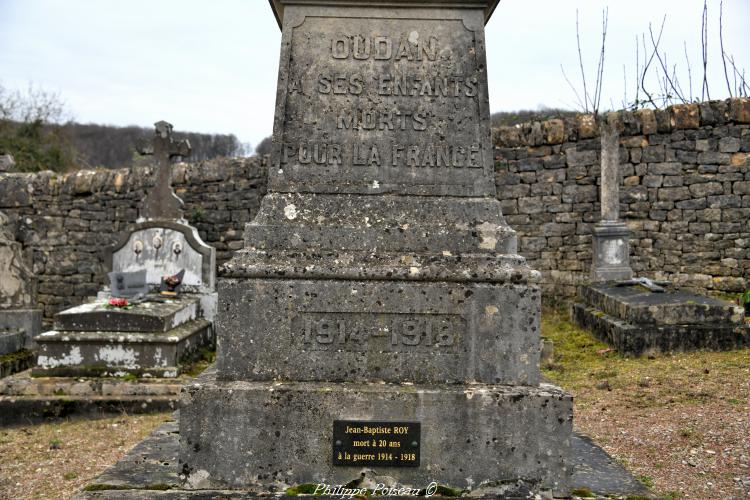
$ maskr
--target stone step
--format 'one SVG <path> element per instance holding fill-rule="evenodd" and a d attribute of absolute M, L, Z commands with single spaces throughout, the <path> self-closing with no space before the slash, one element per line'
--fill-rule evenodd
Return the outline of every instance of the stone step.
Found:
<path fill-rule="evenodd" d="M 35 376 L 120 376 L 131 373 L 136 376 L 173 377 L 179 375 L 181 362 L 196 354 L 201 348 L 212 346 L 214 339 L 211 322 L 200 318 L 183 324 L 166 332 L 158 333 L 134 333 L 99 331 L 50 331 L 37 336 L 35 340 L 39 346 L 37 365 L 31 373 Z"/>
<path fill-rule="evenodd" d="M 22 425 L 26 426 L 34 423 L 76 416 L 81 416 L 87 418 L 100 418 L 102 414 L 120 415 L 124 413 L 129 414 L 146 414 L 160 412 L 175 411 L 178 401 L 175 395 L 164 396 L 48 396 L 34 397 L 0 396 L 0 427 L 14 425 Z"/>
<path fill-rule="evenodd" d="M 136 304 L 128 309 L 109 307 L 106 301 L 98 301 L 82 305 L 65 310 L 55 315 L 54 320 L 54 329 L 60 331 L 106 331 L 129 332 L 164 332 L 181 325 L 198 317 L 200 310 L 200 298 L 193 296 L 187 296 L 183 295 L 172 299 L 158 299 L 164 302 L 158 302 L 150 300 Z"/>

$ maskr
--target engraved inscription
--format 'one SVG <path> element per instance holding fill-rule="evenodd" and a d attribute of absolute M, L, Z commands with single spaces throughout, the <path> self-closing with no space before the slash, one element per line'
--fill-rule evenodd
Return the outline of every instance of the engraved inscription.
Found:
<path fill-rule="evenodd" d="M 463 327 L 463 318 L 458 315 L 436 314 L 351 313 L 331 312 L 305 312 L 297 315 L 292 322 L 292 330 L 293 342 L 306 350 L 376 351 L 383 352 L 422 351 L 432 351 L 436 353 L 451 353 L 456 352 L 461 342 Z"/>
<path fill-rule="evenodd" d="M 281 127 L 275 134 L 277 168 L 272 169 L 270 182 L 276 187 L 295 191 L 364 193 L 385 192 L 412 194 L 452 194 L 462 196 L 485 195 L 494 191 L 489 137 L 480 117 L 487 114 L 483 44 L 479 51 L 477 36 L 458 19 L 384 19 L 310 17 L 292 31 Z"/>

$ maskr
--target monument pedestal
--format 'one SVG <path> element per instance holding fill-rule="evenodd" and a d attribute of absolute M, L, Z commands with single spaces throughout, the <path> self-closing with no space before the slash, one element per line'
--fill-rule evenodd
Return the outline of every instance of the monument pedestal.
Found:
<path fill-rule="evenodd" d="M 570 440 L 572 428 L 572 397 L 555 387 L 545 384 L 537 386 L 478 384 L 414 384 L 216 381 L 215 374 L 206 374 L 185 388 L 182 401 L 183 409 L 180 422 L 182 472 L 189 477 L 189 485 L 197 489 L 259 487 L 265 490 L 271 487 L 305 483 L 346 484 L 358 478 L 362 469 L 374 469 L 380 476 L 392 476 L 401 484 L 424 488 L 433 481 L 459 488 L 475 488 L 495 482 L 522 478 L 537 489 L 549 489 L 562 494 L 568 491 Z M 334 466 L 332 460 L 333 424 L 336 420 L 421 422 L 421 436 L 418 466 L 399 468 L 356 464 L 356 460 L 366 462 L 383 449 L 376 447 L 379 435 L 365 435 L 361 439 L 369 444 L 351 466 Z M 401 462 L 401 451 L 390 450 L 396 462 Z M 191 457 L 185 462 L 187 448 Z"/>
<path fill-rule="evenodd" d="M 591 277 L 593 282 L 622 281 L 631 279 L 633 275 L 629 262 L 630 247 L 629 242 L 630 232 L 625 222 L 613 221 L 602 221 L 593 226 L 593 251 Z"/>

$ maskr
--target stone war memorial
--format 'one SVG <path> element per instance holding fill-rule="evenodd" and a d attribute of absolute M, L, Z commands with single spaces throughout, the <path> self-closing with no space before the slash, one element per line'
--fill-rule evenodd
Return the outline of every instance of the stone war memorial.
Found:
<path fill-rule="evenodd" d="M 432 482 L 452 488 L 477 490 L 519 483 L 527 490 L 567 494 L 571 472 L 572 396 L 541 381 L 539 366 L 540 305 L 539 276 L 517 253 L 515 233 L 505 222 L 495 193 L 488 104 L 484 27 L 498 1 L 278 1 L 271 3 L 282 30 L 281 53 L 269 190 L 255 219 L 245 227 L 245 246 L 222 268 L 217 316 L 218 364 L 184 388 L 181 401 L 179 471 L 188 489 L 272 491 L 306 483 L 353 484 L 375 477 L 395 485 L 424 489 Z"/>

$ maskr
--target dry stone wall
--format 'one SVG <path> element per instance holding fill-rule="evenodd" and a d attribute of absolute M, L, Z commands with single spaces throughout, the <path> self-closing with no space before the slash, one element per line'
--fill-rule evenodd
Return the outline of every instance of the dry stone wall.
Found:
<path fill-rule="evenodd" d="M 621 183 L 621 214 L 632 231 L 631 262 L 636 274 L 670 280 L 701 291 L 735 293 L 750 287 L 750 99 L 737 99 L 676 106 L 665 110 L 612 113 L 606 117 L 620 128 Z M 531 266 L 542 271 L 546 298 L 573 296 L 576 285 L 588 279 L 591 260 L 591 228 L 599 219 L 599 172 L 600 144 L 597 122 L 588 114 L 573 119 L 548 121 L 494 129 L 497 195 L 509 224 L 519 232 L 519 252 L 529 259 Z M 81 171 L 61 176 L 51 172 L 0 175 L 0 210 L 17 220 L 18 237 L 39 279 L 38 300 L 47 318 L 65 307 L 79 304 L 95 294 L 105 282 L 104 251 L 137 219 L 138 207 L 154 177 L 151 167 L 115 170 Z M 175 165 L 174 187 L 185 202 L 185 215 L 207 243 L 217 248 L 217 263 L 226 261 L 233 251 L 242 248 L 243 226 L 255 216 L 266 189 L 267 158 L 223 159 L 192 165 Z"/>
<path fill-rule="evenodd" d="M 38 300 L 46 318 L 67 307 L 80 304 L 96 293 L 106 281 L 105 252 L 136 221 L 140 204 L 155 177 L 154 168 L 145 167 L 131 169 L 80 171 L 64 175 L 45 172 L 34 174 L 0 174 L 0 210 L 17 221 L 17 239 L 23 243 L 27 259 L 33 262 L 33 273 L 38 276 Z M 233 251 L 241 248 L 244 225 L 253 218 L 265 193 L 267 164 L 264 159 L 255 157 L 246 159 L 224 159 L 196 164 L 179 164 L 174 167 L 173 184 L 176 192 L 185 201 L 185 218 L 197 228 L 205 241 L 217 249 L 217 261 L 221 263 L 228 259 Z"/>
<path fill-rule="evenodd" d="M 632 231 L 631 263 L 636 275 L 673 280 L 680 285 L 710 292 L 736 293 L 750 287 L 750 102 L 747 98 L 672 106 L 665 110 L 610 113 L 605 119 L 616 124 L 620 133 L 621 184 L 620 195 L 620 213 Z M 519 233 L 519 252 L 543 273 L 546 295 L 566 297 L 574 294 L 576 285 L 588 279 L 591 262 L 591 228 L 600 218 L 599 191 L 600 140 L 596 121 L 589 115 L 580 115 L 574 119 L 539 122 L 493 130 L 496 158 L 496 184 L 507 222 Z"/>

